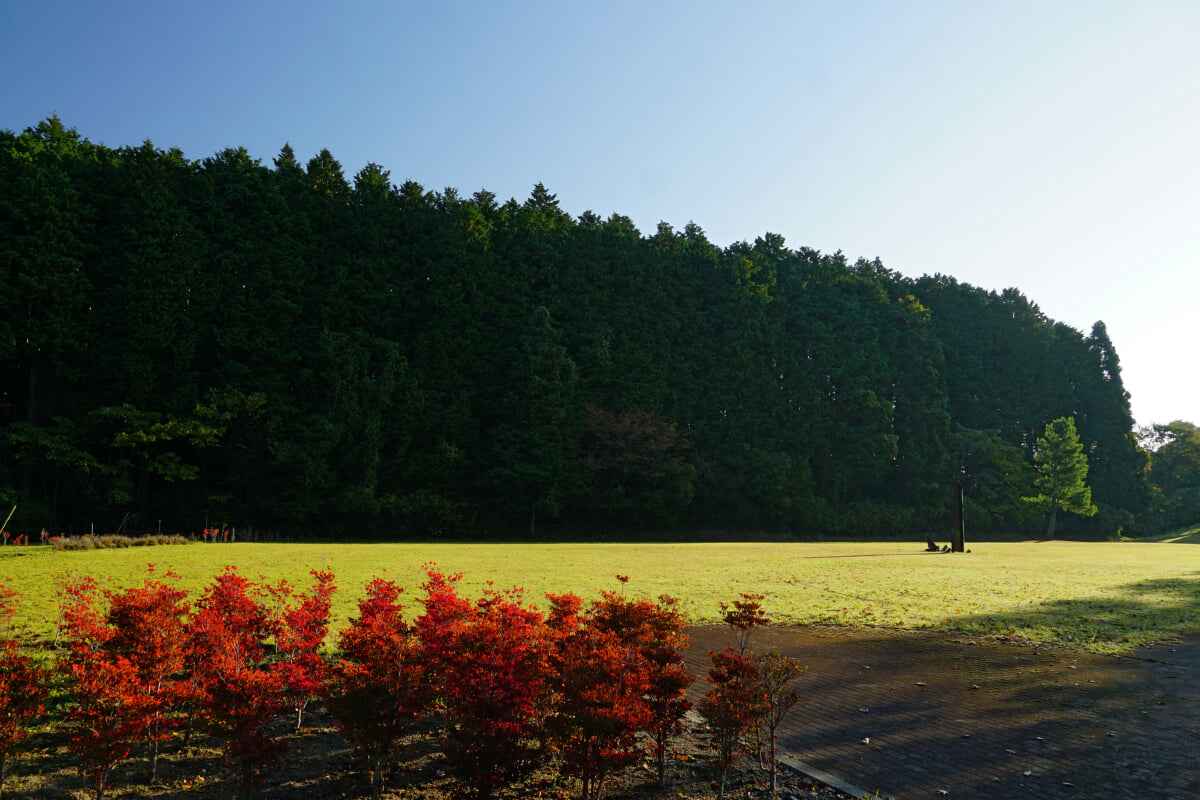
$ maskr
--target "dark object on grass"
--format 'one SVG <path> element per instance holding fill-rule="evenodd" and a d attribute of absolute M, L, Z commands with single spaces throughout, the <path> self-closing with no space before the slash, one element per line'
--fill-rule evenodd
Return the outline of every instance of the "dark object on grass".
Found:
<path fill-rule="evenodd" d="M 952 528 L 951 535 L 951 549 L 955 552 L 965 552 L 965 526 L 963 500 L 963 491 L 961 485 L 956 484 L 952 492 L 951 505 Z"/>

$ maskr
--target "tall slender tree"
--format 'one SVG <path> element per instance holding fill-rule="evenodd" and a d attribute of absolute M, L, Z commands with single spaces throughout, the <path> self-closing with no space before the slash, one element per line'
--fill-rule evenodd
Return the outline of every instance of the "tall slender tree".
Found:
<path fill-rule="evenodd" d="M 572 482 L 571 447 L 574 441 L 567 423 L 574 418 L 573 397 L 577 377 L 574 363 L 567 355 L 559 333 L 553 328 L 547 308 L 537 307 L 521 347 L 514 355 L 511 388 L 504 401 L 507 410 L 506 419 L 494 432 L 494 464 L 489 477 L 513 511 L 524 511 L 527 515 L 529 535 L 535 537 L 538 514 L 556 515 L 561 511 Z"/>
<path fill-rule="evenodd" d="M 1033 458 L 1038 470 L 1034 485 L 1040 494 L 1028 499 L 1035 505 L 1050 512 L 1047 539 L 1054 539 L 1058 512 L 1062 510 L 1084 516 L 1094 515 L 1097 510 L 1091 499 L 1091 490 L 1086 483 L 1088 464 L 1072 418 L 1062 417 L 1048 423 L 1042 436 L 1038 438 Z"/>

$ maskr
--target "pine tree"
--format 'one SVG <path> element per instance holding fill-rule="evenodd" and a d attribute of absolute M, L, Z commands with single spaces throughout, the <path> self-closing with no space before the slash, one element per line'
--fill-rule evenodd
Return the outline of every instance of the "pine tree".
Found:
<path fill-rule="evenodd" d="M 1034 484 L 1039 494 L 1026 500 L 1051 513 L 1046 538 L 1054 539 L 1057 513 L 1060 509 L 1085 516 L 1092 516 L 1098 510 L 1091 500 L 1091 490 L 1085 483 L 1088 471 L 1087 459 L 1077 433 L 1073 418 L 1061 417 L 1047 424 L 1043 436 L 1038 438 L 1034 458 L 1038 471 Z"/>

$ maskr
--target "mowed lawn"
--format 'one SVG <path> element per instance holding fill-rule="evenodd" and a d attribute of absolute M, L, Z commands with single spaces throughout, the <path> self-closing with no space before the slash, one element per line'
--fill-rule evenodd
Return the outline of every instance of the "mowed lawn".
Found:
<path fill-rule="evenodd" d="M 1071 542 L 973 543 L 969 554 L 928 554 L 919 543 L 865 543 L 477 544 L 413 543 L 391 544 L 213 544 L 64 552 L 34 546 L 15 558 L 8 547 L 0 558 L 0 577 L 21 594 L 19 624 L 27 636 L 53 638 L 58 616 L 59 585 L 65 576 L 87 574 L 113 587 L 136 585 L 146 576 L 147 562 L 179 574 L 193 601 L 222 566 L 235 564 L 245 576 L 308 586 L 308 570 L 328 566 L 334 570 L 338 587 L 333 614 L 335 630 L 354 614 L 365 583 L 378 575 L 405 585 L 411 613 L 419 615 L 423 564 L 435 562 L 443 572 L 463 572 L 462 592 L 476 597 L 489 580 L 497 590 L 523 586 L 528 603 L 545 607 L 544 592 L 574 592 L 589 600 L 604 590 L 622 590 L 617 574 L 630 576 L 626 596 L 655 598 L 664 593 L 677 597 L 692 624 L 718 622 L 720 601 L 734 600 L 741 591 L 765 594 L 764 606 L 775 622 L 946 629 L 973 637 L 1000 636 L 1102 652 L 1131 652 L 1140 645 L 1200 630 L 1200 545 L 1162 542 L 1082 543 Z"/>

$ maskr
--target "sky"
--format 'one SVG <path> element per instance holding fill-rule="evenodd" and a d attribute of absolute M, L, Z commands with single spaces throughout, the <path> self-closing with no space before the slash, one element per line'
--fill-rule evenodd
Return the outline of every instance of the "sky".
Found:
<path fill-rule="evenodd" d="M 0 0 L 0 129 L 20 131 L 54 114 L 85 137 L 115 147 L 151 142 L 197 160 L 240 145 L 268 166 L 286 142 L 303 161 L 328 147 L 350 178 L 370 161 L 389 169 L 393 181 L 522 199 L 541 181 L 569 214 L 628 215 L 647 236 L 663 221 L 678 229 L 693 221 L 720 246 L 777 232 L 791 246 L 875 259 L 909 277 L 940 273 L 992 291 L 1016 286 L 1049 317 L 1087 333 L 1102 319 L 1116 348 L 1137 424 L 1200 420 L 1200 371 L 1196 349 L 1200 293 L 1200 2 L 1065 0 L 982 2 L 899 0 L 604 2 L 307 1 Z"/>

